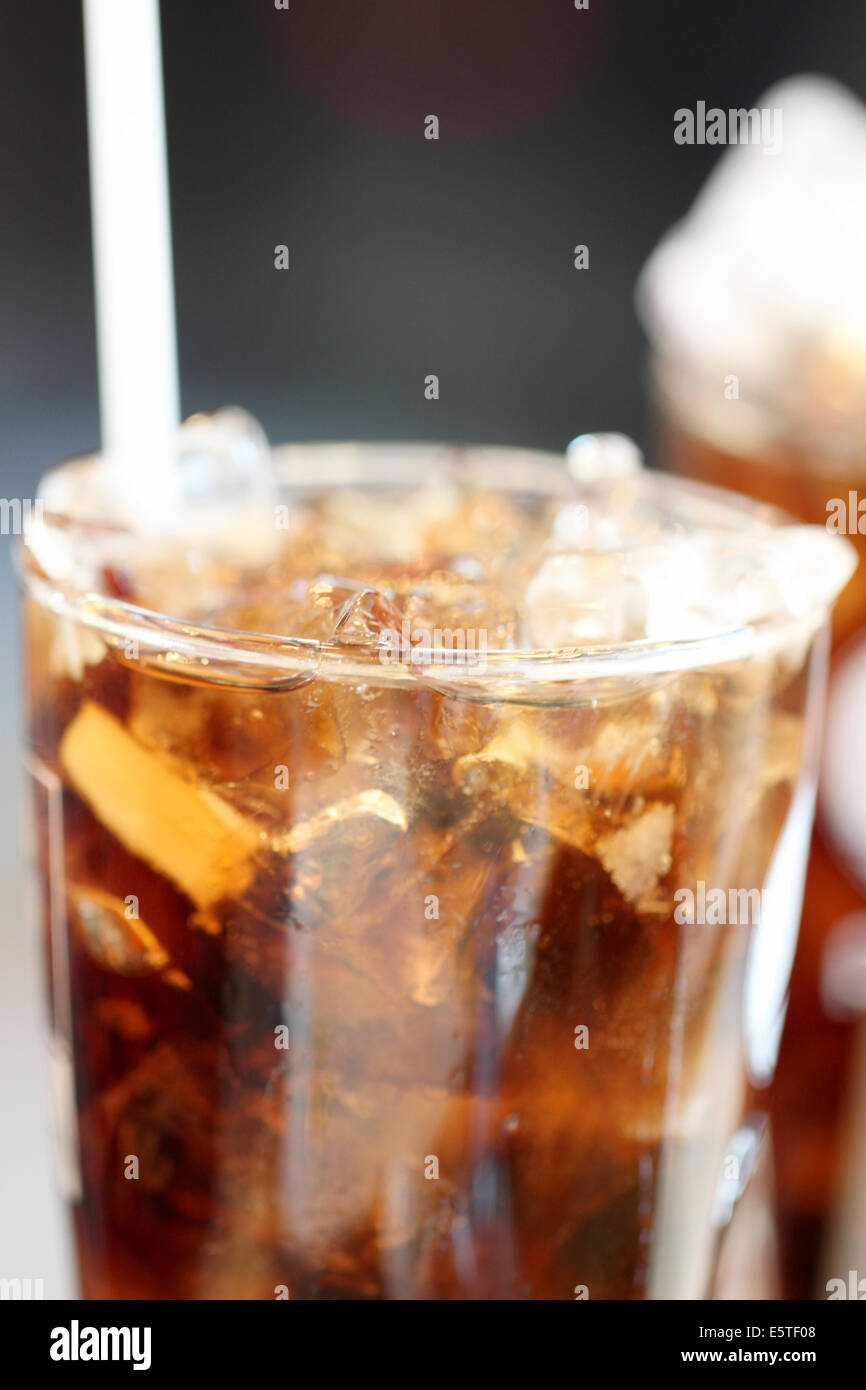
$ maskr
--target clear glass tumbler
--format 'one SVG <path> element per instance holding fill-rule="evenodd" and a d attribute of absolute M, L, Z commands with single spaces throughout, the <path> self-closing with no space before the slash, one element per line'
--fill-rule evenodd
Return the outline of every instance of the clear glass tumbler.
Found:
<path fill-rule="evenodd" d="M 29 686 L 27 752 L 34 794 L 54 1063 L 85 1298 L 530 1299 L 707 1297 L 722 1229 L 748 1175 L 756 1086 L 771 1071 L 783 1012 L 813 808 L 829 604 L 851 569 L 846 544 L 726 493 L 644 472 L 592 477 L 550 455 L 387 446 L 303 446 L 276 451 L 274 495 L 247 510 L 189 501 L 173 528 L 137 527 L 115 499 L 109 466 L 97 457 L 65 465 L 44 480 L 42 514 L 20 551 Z"/>

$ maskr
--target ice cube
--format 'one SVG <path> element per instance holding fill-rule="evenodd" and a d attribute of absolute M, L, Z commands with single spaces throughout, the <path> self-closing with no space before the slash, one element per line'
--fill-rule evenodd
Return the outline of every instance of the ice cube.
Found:
<path fill-rule="evenodd" d="M 459 502 L 459 493 L 453 485 L 434 480 L 409 497 L 378 493 L 374 495 L 351 488 L 336 489 L 328 498 L 324 510 L 327 530 L 340 550 L 349 558 L 364 556 L 368 561 L 374 555 L 389 563 L 416 563 L 431 549 L 434 553 L 442 545 L 438 538 L 450 530 Z"/>
<path fill-rule="evenodd" d="M 482 804 L 487 797 L 505 804 L 517 820 L 532 824 L 543 824 L 551 833 L 578 848 L 589 849 L 594 841 L 595 832 L 587 786 L 581 786 L 586 754 L 580 739 L 589 720 L 582 710 L 564 712 L 558 719 L 547 710 L 540 721 L 537 711 L 524 710 L 519 717 L 504 720 L 492 740 L 476 753 L 464 755 L 454 763 L 454 778 L 465 794 Z"/>
<path fill-rule="evenodd" d="M 284 1231 L 305 1260 L 329 1267 L 341 1254 L 344 1258 L 365 1230 L 372 1235 L 382 1184 L 392 1166 L 406 1164 L 422 1175 L 425 1155 L 451 1100 L 446 1092 L 422 1086 L 409 1089 L 329 1071 L 324 1065 L 303 1073 L 299 1068 L 290 1075 L 287 1111 L 286 1158 L 283 1168 L 280 1201 Z"/>
<path fill-rule="evenodd" d="M 161 971 L 169 962 L 169 956 L 152 930 L 142 921 L 129 914 L 125 902 L 95 888 L 68 884 L 69 914 L 91 956 L 106 969 L 125 976 L 138 976 Z"/>
<path fill-rule="evenodd" d="M 655 796 L 661 791 L 682 787 L 685 781 L 685 763 L 682 748 L 670 726 L 673 707 L 666 692 L 658 691 L 627 714 L 606 718 L 588 748 L 582 751 L 578 760 L 586 765 L 591 787 L 598 798 L 621 805 L 627 797 L 636 793 Z"/>
<path fill-rule="evenodd" d="M 244 596 L 241 603 L 222 610 L 221 621 L 248 630 L 301 639 L 375 648 L 386 646 L 389 652 L 400 645 L 403 614 L 388 594 L 372 585 L 329 573 L 321 573 L 311 580 L 296 578 L 286 583 L 277 578 L 252 587 Z"/>
<path fill-rule="evenodd" d="M 207 787 L 198 786 L 161 762 L 159 758 L 138 743 L 120 722 L 92 701 L 85 700 L 61 739 L 60 761 L 67 778 L 105 827 L 136 857 L 160 871 L 202 908 L 229 893 L 242 891 L 254 875 L 254 853 L 260 846 L 260 830 Z"/>
<path fill-rule="evenodd" d="M 225 407 L 211 414 L 199 413 L 188 418 L 181 429 L 177 447 L 178 497 L 181 502 L 197 507 L 204 503 L 209 507 L 218 503 L 227 510 L 234 504 L 258 500 L 264 505 L 272 500 L 273 492 L 272 466 L 269 445 L 261 425 L 246 411 L 238 407 Z"/>
<path fill-rule="evenodd" d="M 572 440 L 566 451 L 566 459 L 569 472 L 574 480 L 580 484 L 592 486 L 613 484 L 639 474 L 643 466 L 643 457 L 637 445 L 627 436 L 617 433 L 581 435 Z"/>
<path fill-rule="evenodd" d="M 852 545 L 816 526 L 787 526 L 770 535 L 762 549 L 764 569 L 776 587 L 783 607 L 795 618 L 820 618 L 825 614 L 852 575 L 857 563 L 856 553 Z"/>
<path fill-rule="evenodd" d="M 218 1054 L 214 1048 L 192 1042 L 187 1047 L 161 1042 L 149 1050 L 137 1067 L 109 1090 L 101 1092 L 81 1115 L 84 1169 L 97 1182 L 108 1210 L 128 1231 L 146 1239 L 150 1219 L 164 1235 L 169 1225 L 185 1226 L 185 1222 L 167 1223 L 163 1208 L 168 1207 L 178 1216 L 205 1221 L 212 1215 L 212 1167 L 217 1137 L 216 1122 L 221 1102 Z M 139 1162 L 138 1181 L 129 1183 L 124 1176 L 125 1155 L 135 1155 Z"/>
<path fill-rule="evenodd" d="M 195 768 L 198 774 L 221 784 L 243 783 L 227 794 L 240 801 L 248 791 L 250 800 L 264 801 L 276 815 L 287 809 L 287 792 L 275 788 L 278 767 L 287 767 L 289 786 L 338 771 L 346 755 L 332 706 L 321 683 L 311 682 L 296 690 L 271 692 L 227 690 L 217 686 L 189 685 L 146 677 L 132 679 L 129 728 L 135 739 L 155 751 L 183 775 Z"/>
<path fill-rule="evenodd" d="M 667 803 L 657 802 L 651 804 L 621 827 L 598 839 L 596 849 L 600 860 L 625 898 L 638 905 L 653 894 L 660 879 L 671 869 L 671 854 L 675 817 L 674 806 Z"/>
<path fill-rule="evenodd" d="M 101 637 L 92 629 L 62 616 L 57 616 L 55 624 L 49 657 L 49 669 L 52 675 L 58 677 L 68 677 L 74 681 L 81 681 L 88 666 L 98 665 L 105 657 L 107 649 Z"/>
<path fill-rule="evenodd" d="M 349 597 L 337 611 L 337 619 L 331 639 L 341 644 L 377 648 L 383 660 L 387 662 L 403 659 L 407 656 L 402 630 L 403 614 L 385 594 L 375 588 L 365 588 Z"/>
<path fill-rule="evenodd" d="M 336 826 L 345 821 L 363 819 L 367 817 L 375 818 L 406 831 L 408 823 L 405 813 L 399 804 L 387 793 L 375 788 L 359 792 L 337 803 L 330 805 L 309 820 L 299 822 L 285 835 L 271 842 L 272 848 L 283 854 L 295 854 L 309 847 L 313 842 L 326 835 Z"/>
<path fill-rule="evenodd" d="M 646 601 L 640 581 L 626 573 L 621 556 L 590 553 L 548 556 L 527 586 L 525 598 L 525 616 L 532 644 L 546 650 L 606 644 L 639 639 L 645 635 Z"/>

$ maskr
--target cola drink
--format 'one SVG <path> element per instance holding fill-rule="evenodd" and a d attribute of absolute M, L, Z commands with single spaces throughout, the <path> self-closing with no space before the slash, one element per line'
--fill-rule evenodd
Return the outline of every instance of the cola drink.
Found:
<path fill-rule="evenodd" d="M 815 528 L 792 527 L 736 498 L 641 472 L 623 441 L 584 440 L 563 459 L 515 452 L 313 446 L 276 451 L 273 503 L 185 502 L 172 526 L 144 527 L 102 459 L 63 466 L 43 483 L 44 512 L 21 551 L 28 675 L 28 760 L 34 794 L 53 1058 L 84 1297 L 119 1299 L 555 1299 L 707 1296 L 720 1232 L 740 1189 L 730 1166 L 749 1114 L 748 1077 L 773 1048 L 799 906 L 796 881 L 809 830 L 828 605 L 851 570 L 847 546 Z"/>
<path fill-rule="evenodd" d="M 827 749 L 805 887 L 799 946 L 792 977 L 786 1024 L 768 1104 L 772 1117 L 783 1285 L 787 1298 L 807 1298 L 822 1292 L 825 1247 L 840 1182 L 848 1102 L 854 1081 L 851 1062 L 859 1012 L 866 1007 L 866 997 L 847 999 L 866 935 L 866 865 L 862 837 L 864 827 L 858 765 L 862 764 L 859 724 L 866 684 L 864 621 L 866 614 L 866 529 L 848 532 L 860 555 L 860 566 L 841 596 L 834 614 L 830 694 L 827 715 Z M 659 421 L 658 446 L 673 467 L 684 475 L 747 490 L 820 525 L 828 520 L 827 505 L 840 501 L 847 511 L 856 473 L 843 465 L 816 472 L 813 452 L 806 458 L 794 443 L 787 454 L 780 447 L 771 457 L 734 455 L 680 428 L 669 418 Z"/>
<path fill-rule="evenodd" d="M 772 159 L 757 150 L 734 149 L 722 160 L 686 220 L 666 237 L 645 270 L 638 295 L 652 344 L 651 377 L 657 410 L 657 457 L 681 475 L 739 490 L 849 538 L 862 558 L 866 549 L 866 434 L 866 311 L 859 288 L 859 244 L 866 159 L 866 112 L 854 98 L 826 79 L 803 78 L 786 81 L 759 101 L 784 113 L 784 146 Z M 866 574 L 860 565 L 834 611 L 832 670 L 818 812 L 806 884 L 800 943 L 771 1101 L 784 1289 L 789 1298 L 824 1297 L 826 1275 L 835 1272 L 827 1243 L 839 1192 L 850 1093 L 864 1083 L 850 1070 L 856 1019 L 866 1007 L 866 990 L 857 985 L 857 961 L 866 949 L 866 805 L 862 793 L 866 748 L 860 730 L 866 678 Z M 859 1258 L 866 1254 L 861 1224 Z"/>

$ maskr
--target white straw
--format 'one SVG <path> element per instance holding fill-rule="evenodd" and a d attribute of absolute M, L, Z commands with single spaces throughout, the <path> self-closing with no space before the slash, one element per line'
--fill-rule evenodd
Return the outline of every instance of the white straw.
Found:
<path fill-rule="evenodd" d="M 99 376 L 103 449 L 129 470 L 130 478 L 153 493 L 170 489 L 172 472 L 171 450 L 180 417 L 158 0 L 84 0 L 84 21 Z"/>

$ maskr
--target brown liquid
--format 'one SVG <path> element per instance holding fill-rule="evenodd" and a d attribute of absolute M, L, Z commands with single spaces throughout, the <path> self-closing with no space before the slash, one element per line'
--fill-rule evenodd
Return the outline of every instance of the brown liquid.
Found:
<path fill-rule="evenodd" d="M 814 1297 L 819 1256 L 836 1190 L 854 1024 L 829 1017 L 821 999 L 821 963 L 825 945 L 835 923 L 866 906 L 866 894 L 844 864 L 819 814 L 812 840 L 801 928 L 784 1033 L 770 1100 L 773 1130 L 785 1297 Z M 750 494 L 814 523 L 825 524 L 829 499 L 846 499 L 858 479 L 840 465 L 818 468 L 814 459 L 780 446 L 773 454 L 748 458 L 725 452 L 675 427 L 664 426 L 659 452 L 671 469 L 697 479 Z M 845 647 L 862 632 L 866 610 L 866 534 L 848 536 L 859 552 L 859 567 L 834 608 L 831 676 Z"/>
<path fill-rule="evenodd" d="M 623 684 L 600 703 L 572 687 L 557 707 L 469 701 L 420 683 L 316 679 L 291 690 L 236 689 L 166 678 L 28 600 L 30 733 L 55 1030 L 71 1034 L 81 1193 L 74 1206 L 83 1292 L 87 1298 L 323 1298 L 556 1299 L 705 1295 L 714 1243 L 709 1213 L 727 1141 L 741 1119 L 745 1085 L 740 1016 L 750 926 L 679 924 L 673 894 L 681 887 L 762 888 L 798 772 L 807 675 L 769 658 Z M 339 627 L 347 641 L 362 640 L 377 604 L 352 602 Z M 237 602 L 253 620 L 263 592 L 253 588 Z"/>

